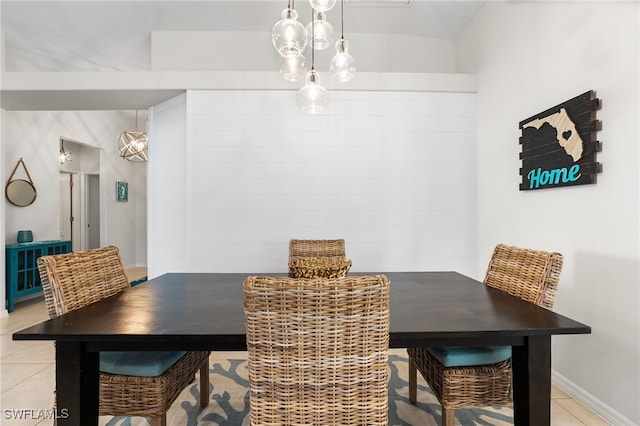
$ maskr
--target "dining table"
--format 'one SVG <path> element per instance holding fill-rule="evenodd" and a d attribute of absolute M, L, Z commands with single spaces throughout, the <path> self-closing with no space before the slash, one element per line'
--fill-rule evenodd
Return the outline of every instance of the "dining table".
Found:
<path fill-rule="evenodd" d="M 59 426 L 86 426 L 98 424 L 99 376 L 99 351 L 200 350 L 217 351 L 246 351 L 246 335 L 243 302 L 243 281 L 250 275 L 278 276 L 287 274 L 233 273 L 196 273 L 186 272 L 161 275 L 106 299 L 13 333 L 13 340 L 55 341 L 57 412 L 62 413 L 56 421 Z M 349 275 L 386 275 L 390 282 L 390 325 L 389 348 L 452 346 L 512 346 L 513 408 L 515 425 L 550 425 L 551 389 L 551 335 L 590 334 L 589 326 L 555 312 L 524 301 L 457 272 L 450 271 L 430 272 L 398 272 L 350 273 Z"/>

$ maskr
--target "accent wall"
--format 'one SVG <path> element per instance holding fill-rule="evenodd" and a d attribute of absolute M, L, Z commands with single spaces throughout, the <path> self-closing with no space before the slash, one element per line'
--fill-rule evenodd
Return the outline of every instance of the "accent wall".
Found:
<path fill-rule="evenodd" d="M 154 142 L 153 158 L 149 163 L 149 276 L 156 276 L 168 271 L 274 273 L 287 271 L 288 243 L 290 239 L 345 238 L 347 257 L 353 261 L 352 271 L 455 270 L 476 277 L 476 238 L 475 93 L 379 92 L 334 92 L 329 112 L 319 115 L 304 115 L 295 103 L 295 91 L 191 91 L 151 109 L 151 136 Z"/>

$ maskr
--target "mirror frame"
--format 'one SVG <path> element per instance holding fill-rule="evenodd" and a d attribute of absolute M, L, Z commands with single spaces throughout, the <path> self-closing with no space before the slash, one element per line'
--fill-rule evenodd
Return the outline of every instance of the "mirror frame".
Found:
<path fill-rule="evenodd" d="M 8 181 L 5 187 L 5 195 L 8 201 L 12 204 L 19 207 L 25 207 L 31 205 L 37 197 L 37 190 L 31 182 L 21 179 L 17 179 Z M 11 187 L 18 188 L 15 190 L 20 192 L 15 193 L 11 191 Z"/>
<path fill-rule="evenodd" d="M 37 192 L 30 175 L 22 158 L 20 158 L 15 166 L 11 175 L 9 178 L 5 187 L 5 198 L 12 204 L 19 207 L 25 207 L 31 205 L 37 197 Z M 13 179 L 17 170 L 21 164 L 29 180 L 19 179 Z M 15 190 L 11 190 L 12 186 L 16 188 Z"/>

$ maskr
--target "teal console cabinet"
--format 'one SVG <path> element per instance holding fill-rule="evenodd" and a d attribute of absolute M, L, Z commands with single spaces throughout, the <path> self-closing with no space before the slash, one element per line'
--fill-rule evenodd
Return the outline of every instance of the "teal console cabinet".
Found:
<path fill-rule="evenodd" d="M 25 243 L 8 244 L 5 248 L 6 260 L 6 307 L 10 314 L 14 309 L 14 303 L 18 298 L 42 292 L 42 286 L 36 262 L 39 257 L 46 255 L 51 255 L 71 252 L 72 248 L 71 241 L 56 241 L 41 241 Z"/>

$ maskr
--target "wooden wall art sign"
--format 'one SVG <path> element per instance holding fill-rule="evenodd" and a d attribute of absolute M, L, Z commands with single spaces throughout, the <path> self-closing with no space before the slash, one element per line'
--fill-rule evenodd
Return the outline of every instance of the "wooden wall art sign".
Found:
<path fill-rule="evenodd" d="M 520 154 L 521 164 L 520 174 L 522 179 L 519 190 L 528 190 L 596 183 L 596 174 L 601 172 L 601 164 L 596 161 L 596 153 L 601 151 L 601 143 L 596 140 L 596 132 L 601 129 L 601 123 L 596 118 L 596 112 L 600 107 L 600 101 L 596 96 L 594 91 L 588 91 L 559 105 L 521 121 L 519 125 L 521 132 L 520 142 L 522 149 Z"/>

